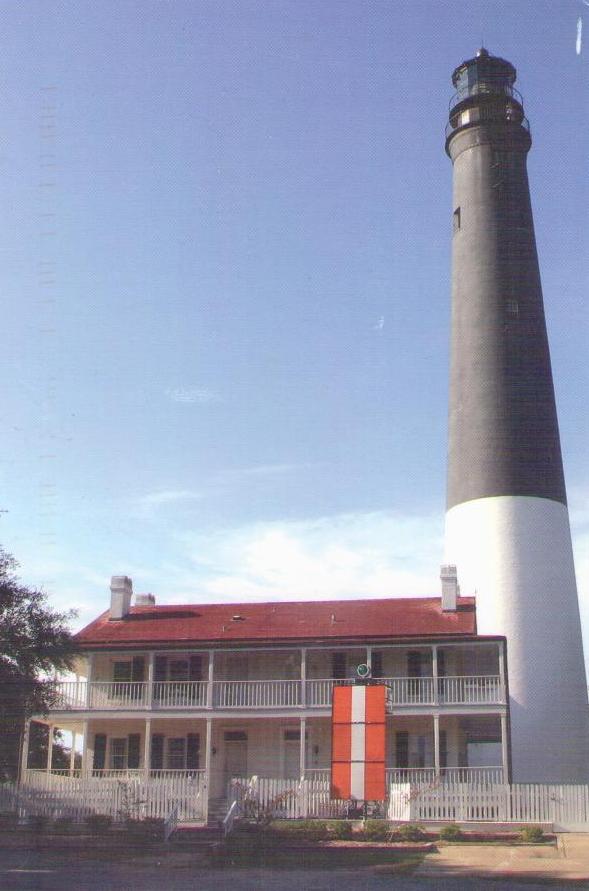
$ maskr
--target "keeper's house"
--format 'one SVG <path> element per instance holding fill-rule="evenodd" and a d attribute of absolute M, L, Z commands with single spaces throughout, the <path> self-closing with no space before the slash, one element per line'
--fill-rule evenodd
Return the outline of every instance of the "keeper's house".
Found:
<path fill-rule="evenodd" d="M 93 781 L 136 778 L 182 788 L 197 798 L 199 816 L 223 813 L 231 780 L 314 780 L 328 788 L 330 766 L 331 700 L 333 684 L 353 682 L 358 664 L 368 663 L 373 676 L 387 685 L 387 781 L 435 782 L 442 778 L 499 782 L 509 781 L 509 727 L 505 638 L 477 635 L 474 597 L 459 597 L 454 567 L 442 567 L 442 597 L 394 599 L 158 606 L 152 595 L 138 595 L 132 603 L 132 583 L 128 577 L 112 578 L 110 609 L 76 635 L 86 655 L 79 661 L 77 679 L 59 682 L 56 707 L 44 721 L 83 738 L 81 779 Z M 23 784 L 52 789 L 68 770 L 52 771 L 51 752 L 45 772 L 28 769 L 26 746 L 23 755 Z M 72 759 L 70 778 L 80 774 Z"/>

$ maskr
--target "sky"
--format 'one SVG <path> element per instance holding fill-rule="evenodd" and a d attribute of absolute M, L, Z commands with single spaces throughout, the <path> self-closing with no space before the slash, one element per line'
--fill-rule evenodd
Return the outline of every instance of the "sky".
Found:
<path fill-rule="evenodd" d="M 451 165 L 443 149 L 452 71 L 481 45 L 515 63 L 533 138 L 529 169 L 556 389 L 587 654 L 589 650 L 589 423 L 587 206 L 589 2 L 396 2 L 380 0 L 253 0 L 0 2 L 0 6 L 0 205 L 2 210 L 0 281 L 3 311 L 0 543 L 19 560 L 23 582 L 44 587 L 53 607 L 78 609 L 77 628 L 108 607 L 110 575 L 128 574 L 137 592 L 153 592 L 160 603 L 437 595 L 443 548 L 449 345 Z"/>

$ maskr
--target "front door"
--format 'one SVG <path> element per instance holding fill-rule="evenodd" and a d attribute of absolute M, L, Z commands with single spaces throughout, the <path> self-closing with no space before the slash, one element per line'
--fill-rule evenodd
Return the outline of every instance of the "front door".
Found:
<path fill-rule="evenodd" d="M 224 735 L 224 776 L 226 788 L 231 779 L 235 777 L 242 778 L 247 778 L 248 774 L 247 757 L 247 747 L 248 749 L 247 734 L 243 731 L 226 731 Z"/>

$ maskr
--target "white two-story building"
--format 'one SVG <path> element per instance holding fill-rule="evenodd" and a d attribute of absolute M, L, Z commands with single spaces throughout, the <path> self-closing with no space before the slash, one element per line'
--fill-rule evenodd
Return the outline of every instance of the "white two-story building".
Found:
<path fill-rule="evenodd" d="M 132 583 L 127 577 L 112 577 L 110 609 L 76 635 L 85 656 L 78 660 L 76 679 L 58 682 L 56 704 L 49 716 L 38 718 L 83 740 L 81 769 L 53 771 L 50 751 L 46 771 L 28 769 L 26 745 L 23 754 L 23 784 L 64 790 L 69 781 L 98 783 L 133 778 L 181 790 L 186 815 L 204 817 L 223 813 L 230 781 L 250 782 L 252 776 L 286 789 L 283 781 L 311 780 L 328 792 L 331 754 L 331 693 L 334 684 L 353 682 L 358 664 L 367 662 L 374 678 L 387 685 L 387 776 L 389 781 L 438 782 L 444 778 L 504 782 L 509 780 L 509 727 L 505 639 L 477 636 L 474 598 L 460 598 L 451 569 L 442 574 L 443 597 L 394 599 L 158 606 L 152 595 L 138 595 L 132 606 Z M 190 808 L 190 795 L 198 799 L 198 807 Z"/>

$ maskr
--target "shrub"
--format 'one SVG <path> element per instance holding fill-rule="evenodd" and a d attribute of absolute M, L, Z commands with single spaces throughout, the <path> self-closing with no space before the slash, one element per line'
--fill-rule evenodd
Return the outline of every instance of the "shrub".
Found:
<path fill-rule="evenodd" d="M 43 833 L 45 830 L 49 821 L 47 815 L 38 814 L 34 815 L 30 815 L 28 819 L 28 825 L 34 832 L 39 833 Z"/>
<path fill-rule="evenodd" d="M 330 833 L 333 838 L 339 840 L 350 840 L 353 836 L 353 826 L 348 820 L 341 820 L 339 821 L 334 821 L 330 827 Z"/>
<path fill-rule="evenodd" d="M 67 833 L 71 828 L 74 821 L 72 816 L 65 815 L 57 818 L 54 821 L 53 827 L 56 832 L 61 833 Z"/>
<path fill-rule="evenodd" d="M 85 819 L 86 825 L 91 832 L 98 834 L 106 833 L 109 829 L 112 822 L 112 818 L 110 815 L 93 813 L 95 814 L 89 814 Z"/>
<path fill-rule="evenodd" d="M 394 835 L 395 839 L 402 841 L 420 841 L 426 837 L 424 828 L 417 824 L 403 824 L 395 830 Z"/>
<path fill-rule="evenodd" d="M 378 820 L 374 819 L 365 821 L 363 829 L 363 837 L 365 840 L 376 841 L 385 841 L 389 839 L 391 835 L 391 828 L 388 822 L 384 820 Z"/>
<path fill-rule="evenodd" d="M 317 820 L 298 820 L 288 821 L 275 821 L 270 825 L 269 830 L 272 834 L 278 834 L 285 837 L 306 839 L 311 840 L 320 840 L 328 837 L 328 825 L 325 821 Z"/>
<path fill-rule="evenodd" d="M 544 841 L 544 832 L 541 826 L 536 826 L 532 825 L 523 827 L 519 832 L 521 841 L 529 843 L 536 843 Z"/>
<path fill-rule="evenodd" d="M 455 823 L 451 823 L 441 828 L 439 832 L 439 839 L 446 841 L 457 841 L 463 838 L 463 834 L 459 826 Z"/>

